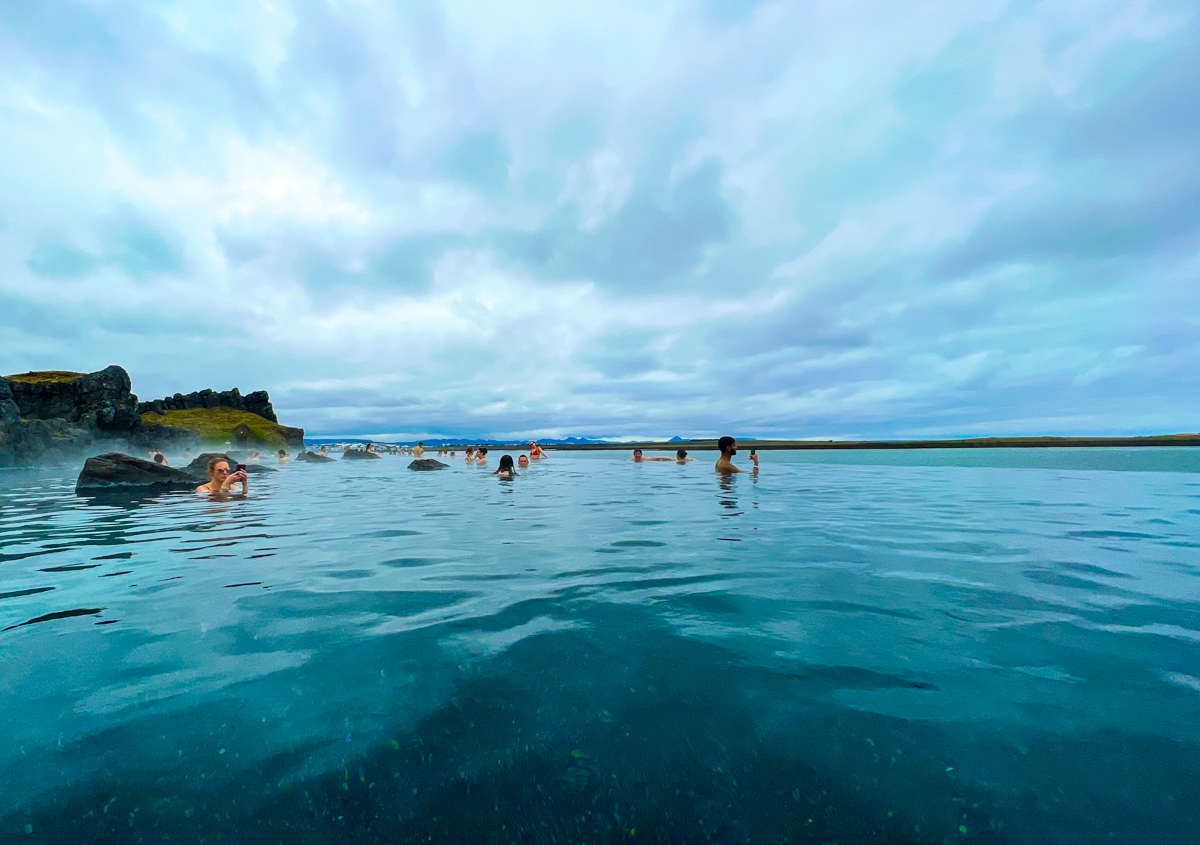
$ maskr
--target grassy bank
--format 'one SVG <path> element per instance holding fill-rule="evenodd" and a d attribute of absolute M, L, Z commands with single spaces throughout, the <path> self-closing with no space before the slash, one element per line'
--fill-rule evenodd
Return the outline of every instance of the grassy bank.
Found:
<path fill-rule="evenodd" d="M 40 371 L 6 376 L 9 381 L 32 384 L 41 383 L 67 383 L 77 381 L 86 374 L 67 371 Z"/>
<path fill-rule="evenodd" d="M 235 427 L 244 423 L 250 430 L 253 439 L 261 445 L 286 446 L 288 441 L 282 432 L 283 427 L 255 414 L 226 407 L 167 410 L 163 413 L 147 412 L 141 418 L 144 426 L 162 425 L 195 431 L 206 441 L 222 443 L 226 441 L 236 442 L 232 432 Z"/>

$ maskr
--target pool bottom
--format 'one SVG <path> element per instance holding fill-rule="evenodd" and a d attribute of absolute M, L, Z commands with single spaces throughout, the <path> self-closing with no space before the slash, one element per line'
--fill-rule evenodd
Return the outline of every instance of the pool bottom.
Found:
<path fill-rule="evenodd" d="M 639 608 L 585 603 L 559 606 L 573 626 L 529 636 L 493 657 L 439 667 L 429 710 L 413 721 L 383 726 L 366 746 L 347 735 L 343 757 L 328 745 L 302 742 L 282 753 L 276 738 L 260 743 L 259 732 L 287 727 L 279 691 L 315 696 L 336 676 L 361 683 L 395 663 L 394 649 L 413 649 L 411 638 L 385 637 L 316 658 L 315 663 L 235 687 L 189 712 L 155 715 L 87 738 L 42 760 L 47 786 L 38 800 L 0 821 L 4 841 L 60 843 L 157 842 L 321 843 L 328 842 L 991 842 L 1050 843 L 1183 841 L 1194 831 L 1199 797 L 1193 746 L 1132 732 L 1095 730 L 1073 735 L 973 724 L 900 719 L 838 705 L 836 692 L 904 685 L 887 675 L 831 675 L 829 669 L 783 673 L 745 664 L 730 650 L 676 633 Z M 256 759 L 257 746 L 276 749 Z"/>

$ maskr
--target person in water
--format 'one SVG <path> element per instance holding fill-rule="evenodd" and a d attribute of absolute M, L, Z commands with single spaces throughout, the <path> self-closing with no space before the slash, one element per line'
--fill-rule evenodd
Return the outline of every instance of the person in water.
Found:
<path fill-rule="evenodd" d="M 286 450 L 280 449 L 277 454 L 279 464 L 285 464 L 291 461 L 287 454 Z"/>
<path fill-rule="evenodd" d="M 417 446 L 413 450 L 412 454 L 417 457 L 422 457 L 424 454 L 423 440 L 422 442 L 418 442 Z"/>
<path fill-rule="evenodd" d="M 228 461 L 222 458 L 214 458 L 209 461 L 207 467 L 209 479 L 207 483 L 196 488 L 196 493 L 222 494 L 230 491 L 231 487 L 236 484 L 242 484 L 241 494 L 245 495 L 248 491 L 248 481 L 246 472 L 242 471 L 231 472 Z"/>
<path fill-rule="evenodd" d="M 506 454 L 500 458 L 498 469 L 493 474 L 501 478 L 511 478 L 517 475 L 513 465 L 513 460 L 511 456 Z"/>
<path fill-rule="evenodd" d="M 688 457 L 686 450 L 682 449 L 678 449 L 676 453 L 676 462 L 682 464 L 695 461 L 696 460 Z"/>
<path fill-rule="evenodd" d="M 539 460 L 537 459 L 548 457 L 548 455 L 545 450 L 536 443 L 536 441 L 531 441 L 529 447 L 529 459 L 534 460 Z"/>
<path fill-rule="evenodd" d="M 643 449 L 633 449 L 633 457 L 629 460 L 633 462 L 670 461 L 673 459 L 660 456 L 643 457 Z"/>
<path fill-rule="evenodd" d="M 487 447 L 482 446 L 477 449 L 476 465 L 483 466 L 487 464 L 487 455 L 488 451 Z"/>
<path fill-rule="evenodd" d="M 465 461 L 469 464 L 475 462 L 475 449 L 472 445 L 465 448 Z"/>
<path fill-rule="evenodd" d="M 714 468 L 717 472 L 729 474 L 744 472 L 732 463 L 732 459 L 737 453 L 737 447 L 736 440 L 730 436 L 724 436 L 719 439 L 718 444 L 720 455 Z M 750 456 L 754 466 L 751 474 L 757 474 L 759 470 L 759 461 L 757 453 L 752 449 Z"/>
<path fill-rule="evenodd" d="M 319 453 L 322 456 L 328 456 L 328 446 L 323 444 L 320 448 Z"/>
<path fill-rule="evenodd" d="M 518 457 L 518 465 L 522 468 L 528 468 L 530 465 L 530 458 L 523 454 Z"/>

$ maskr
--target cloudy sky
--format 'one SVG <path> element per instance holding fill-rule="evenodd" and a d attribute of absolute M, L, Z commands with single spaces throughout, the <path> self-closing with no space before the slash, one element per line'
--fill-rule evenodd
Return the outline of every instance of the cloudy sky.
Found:
<path fill-rule="evenodd" d="M 1200 13 L 1194 1 L 900 2 L 392 2 L 365 0 L 150 2 L 0 2 L 0 362 L 5 372 L 126 366 L 142 399 L 208 387 L 270 390 L 281 419 L 316 434 L 702 436 L 897 437 L 1200 431 Z"/>

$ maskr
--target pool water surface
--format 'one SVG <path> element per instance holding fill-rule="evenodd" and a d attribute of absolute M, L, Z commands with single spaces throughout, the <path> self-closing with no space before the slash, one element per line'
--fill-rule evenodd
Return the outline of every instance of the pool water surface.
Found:
<path fill-rule="evenodd" d="M 1033 450 L 909 453 L 764 453 L 759 476 L 715 477 L 710 453 L 689 464 L 627 462 L 625 454 L 559 452 L 507 482 L 454 458 L 442 472 L 408 472 L 408 458 L 292 465 L 252 480 L 249 498 L 219 502 L 184 492 L 141 498 L 76 496 L 73 469 L 0 471 L 0 842 L 973 842 L 1006 843 L 1196 842 L 1200 805 L 1200 462 L 1189 449 Z"/>

